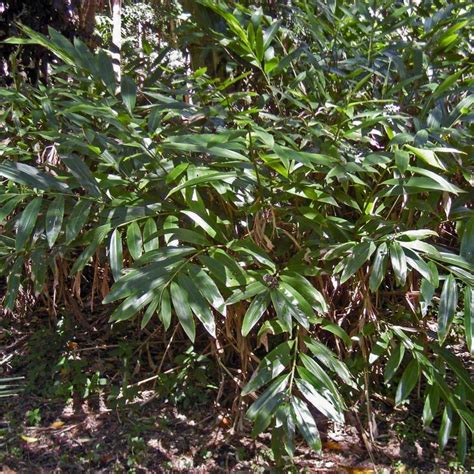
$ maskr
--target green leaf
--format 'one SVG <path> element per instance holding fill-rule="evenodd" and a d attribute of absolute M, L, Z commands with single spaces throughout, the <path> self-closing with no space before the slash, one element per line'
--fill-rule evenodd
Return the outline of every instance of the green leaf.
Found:
<path fill-rule="evenodd" d="M 449 404 L 444 408 L 439 435 L 439 451 L 442 452 L 445 448 L 449 440 L 453 424 L 454 413 L 452 408 Z"/>
<path fill-rule="evenodd" d="M 270 302 L 270 297 L 269 292 L 265 292 L 256 296 L 252 301 L 247 310 L 243 319 L 241 332 L 244 337 L 248 335 L 251 330 L 260 319 L 263 315 L 267 309 Z"/>
<path fill-rule="evenodd" d="M 438 273 L 435 265 L 434 271 L 416 252 L 406 251 L 406 260 L 409 266 L 417 271 L 423 277 L 429 281 L 433 286 L 438 287 Z"/>
<path fill-rule="evenodd" d="M 295 397 L 291 397 L 291 407 L 293 411 L 295 419 L 295 423 L 298 429 L 310 447 L 317 452 L 321 452 L 322 446 L 318 429 L 316 423 L 307 406 L 306 403 Z"/>
<path fill-rule="evenodd" d="M 253 297 L 258 294 L 263 293 L 268 291 L 268 287 L 259 281 L 255 281 L 247 285 L 244 290 L 240 289 L 236 289 L 232 295 L 228 299 L 225 303 L 227 306 L 232 305 L 236 303 Z"/>
<path fill-rule="evenodd" d="M 153 291 L 148 291 L 139 296 L 133 295 L 129 297 L 117 307 L 110 317 L 108 322 L 118 322 L 128 320 L 133 317 L 156 297 Z"/>
<path fill-rule="evenodd" d="M 105 238 L 109 232 L 111 227 L 110 224 L 106 224 L 95 228 L 88 233 L 88 237 L 90 237 L 90 244 L 87 246 L 76 260 L 70 272 L 70 275 L 73 275 L 82 270 L 96 251 L 99 246 Z"/>
<path fill-rule="evenodd" d="M 262 27 L 260 24 L 255 34 L 255 53 L 257 58 L 259 62 L 262 62 L 264 57 L 264 44 Z M 249 25 L 251 24 L 250 22 Z"/>
<path fill-rule="evenodd" d="M 18 251 L 24 250 L 25 246 L 31 235 L 35 226 L 37 219 L 43 200 L 41 197 L 37 197 L 30 201 L 27 205 L 20 216 L 18 221 L 15 245 L 15 249 L 18 253 Z"/>
<path fill-rule="evenodd" d="M 435 99 L 439 97 L 446 91 L 454 84 L 458 81 L 459 77 L 466 71 L 464 68 L 462 68 L 447 77 L 443 82 L 439 84 L 432 94 L 432 98 Z"/>
<path fill-rule="evenodd" d="M 313 318 L 313 323 L 320 324 L 322 329 L 326 331 L 330 332 L 338 337 L 343 340 L 347 347 L 351 347 L 352 343 L 351 339 L 345 330 L 337 324 L 331 322 L 324 318 Z"/>
<path fill-rule="evenodd" d="M 258 246 L 249 240 L 241 240 L 237 241 L 234 241 L 228 244 L 228 248 L 236 252 L 240 252 L 249 255 L 254 258 L 254 260 L 269 268 L 271 272 L 276 272 L 276 266 L 264 251 Z"/>
<path fill-rule="evenodd" d="M 121 232 L 116 228 L 113 232 L 110 240 L 109 253 L 110 266 L 114 280 L 117 281 L 121 276 L 123 265 L 122 242 Z"/>
<path fill-rule="evenodd" d="M 116 85 L 116 81 L 112 60 L 108 54 L 104 50 L 100 49 L 98 53 L 97 58 L 97 68 L 101 79 L 104 83 L 111 94 L 115 94 Z"/>
<path fill-rule="evenodd" d="M 223 267 L 225 276 L 226 283 L 230 286 L 245 285 L 247 282 L 246 276 L 240 264 L 232 257 L 226 252 L 222 249 L 218 248 L 211 254 L 213 260 L 218 262 Z M 209 260 L 206 259 L 206 262 L 210 263 Z M 210 270 L 212 270 L 210 266 Z"/>
<path fill-rule="evenodd" d="M 461 241 L 460 250 L 460 255 L 468 262 L 474 266 L 474 217 L 472 217 L 466 222 Z"/>
<path fill-rule="evenodd" d="M 266 50 L 269 48 L 273 39 L 278 32 L 281 24 L 280 20 L 276 21 L 273 21 L 269 28 L 264 32 L 263 36 L 264 38 L 263 49 Z"/>
<path fill-rule="evenodd" d="M 166 184 L 169 184 L 173 182 L 183 174 L 189 166 L 189 163 L 185 162 L 183 162 L 171 169 L 166 178 Z"/>
<path fill-rule="evenodd" d="M 429 305 L 431 305 L 436 288 L 429 280 L 423 278 L 420 285 L 420 306 L 422 315 L 425 316 L 427 313 Z"/>
<path fill-rule="evenodd" d="M 148 218 L 145 223 L 143 230 L 143 243 L 144 251 L 146 252 L 160 248 L 159 247 L 159 240 L 156 236 L 157 232 L 157 226 L 155 220 L 152 218 Z"/>
<path fill-rule="evenodd" d="M 4 307 L 12 312 L 14 310 L 16 298 L 20 287 L 23 270 L 24 258 L 23 256 L 19 256 L 15 261 L 10 270 L 8 277 L 6 293 L 3 303 Z"/>
<path fill-rule="evenodd" d="M 193 318 L 188 294 L 180 285 L 173 281 L 170 286 L 171 299 L 177 316 L 180 323 L 185 332 L 191 341 L 194 342 L 195 338 L 195 324 Z"/>
<path fill-rule="evenodd" d="M 37 248 L 32 252 L 31 259 L 31 266 L 32 278 L 34 285 L 35 296 L 43 292 L 45 283 L 48 265 L 48 258 L 43 248 Z"/>
<path fill-rule="evenodd" d="M 51 202 L 48 208 L 46 215 L 45 227 L 46 229 L 46 234 L 49 247 L 52 248 L 54 245 L 59 235 L 62 226 L 64 214 L 64 196 L 59 195 Z"/>
<path fill-rule="evenodd" d="M 272 288 L 270 291 L 271 300 L 277 316 L 278 321 L 283 328 L 285 332 L 289 332 L 291 335 L 292 323 L 292 315 L 291 304 L 281 292 Z"/>
<path fill-rule="evenodd" d="M 290 354 L 291 348 L 293 347 L 294 341 L 286 341 L 279 345 L 263 358 L 258 367 L 247 384 L 242 391 L 240 395 L 244 396 L 252 393 L 278 376 L 286 369 L 290 362 L 291 357 Z"/>
<path fill-rule="evenodd" d="M 84 227 L 86 223 L 89 216 L 92 204 L 86 200 L 79 200 L 74 206 L 70 215 L 67 221 L 66 228 L 66 244 L 70 244 L 77 236 Z"/>
<path fill-rule="evenodd" d="M 220 232 L 219 230 L 213 223 L 209 222 L 210 220 L 208 217 L 193 211 L 185 210 L 180 211 L 189 217 L 197 225 L 203 229 L 212 238 L 216 238 Z"/>
<path fill-rule="evenodd" d="M 419 158 L 428 164 L 439 169 L 446 170 L 445 165 L 437 157 L 435 153 L 431 150 L 417 148 L 410 145 L 405 145 L 405 147 Z"/>
<path fill-rule="evenodd" d="M 143 250 L 143 243 L 142 234 L 138 223 L 135 221 L 128 225 L 127 230 L 127 246 L 131 256 L 135 261 L 141 257 Z"/>
<path fill-rule="evenodd" d="M 287 460 L 285 459 L 292 459 L 295 448 L 294 437 L 295 439 L 295 432 L 294 417 L 291 411 L 291 406 L 287 402 L 281 404 L 275 413 L 275 425 L 272 431 L 271 447 L 277 462 L 281 464 Z"/>
<path fill-rule="evenodd" d="M 386 331 L 381 334 L 377 339 L 373 345 L 371 351 L 369 355 L 368 362 L 371 365 L 377 361 L 386 351 L 389 345 L 392 338 L 392 335 L 390 331 Z"/>
<path fill-rule="evenodd" d="M 74 154 L 69 155 L 61 154 L 61 159 L 77 180 L 82 187 L 89 192 L 92 196 L 97 197 L 101 197 L 101 191 L 92 173 L 89 168 L 79 156 Z"/>
<path fill-rule="evenodd" d="M 12 212 L 12 211 L 16 209 L 17 205 L 25 199 L 28 195 L 24 194 L 26 195 L 12 196 L 4 196 L 8 199 L 5 204 L 0 210 L 0 223 L 4 221 Z"/>
<path fill-rule="evenodd" d="M 419 363 L 416 359 L 412 359 L 405 369 L 403 373 L 400 381 L 398 385 L 396 393 L 395 400 L 396 405 L 400 404 L 406 400 L 416 385 L 419 379 L 420 371 Z"/>
<path fill-rule="evenodd" d="M 404 286 L 406 280 L 407 272 L 407 262 L 405 254 L 402 248 L 398 242 L 392 242 L 390 245 L 390 256 L 392 267 L 394 271 L 395 276 L 398 286 Z"/>
<path fill-rule="evenodd" d="M 324 415 L 338 423 L 344 424 L 344 418 L 343 413 L 338 410 L 333 404 L 328 401 L 325 397 L 318 393 L 316 389 L 309 383 L 306 380 L 295 378 L 296 385 L 305 398 L 318 410 Z"/>
<path fill-rule="evenodd" d="M 458 432 L 457 455 L 458 460 L 461 464 L 465 464 L 467 453 L 468 447 L 467 432 L 465 423 L 460 420 Z"/>
<path fill-rule="evenodd" d="M 355 388 L 356 386 L 348 369 L 346 365 L 341 361 L 337 357 L 327 346 L 319 342 L 314 339 L 307 337 L 305 340 L 305 344 L 316 357 L 327 367 L 333 370 L 346 384 Z"/>
<path fill-rule="evenodd" d="M 181 190 L 192 186 L 193 187 L 203 184 L 209 184 L 216 181 L 224 181 L 235 180 L 236 176 L 235 172 L 221 172 L 209 171 L 200 176 L 195 178 L 190 179 L 179 185 L 171 189 L 166 197 L 168 198 L 175 193 Z"/>
<path fill-rule="evenodd" d="M 186 290 L 190 306 L 192 311 L 201 322 L 207 331 L 212 337 L 216 338 L 216 326 L 214 317 L 208 303 L 201 294 L 200 290 L 196 287 L 191 278 L 181 273 L 178 277 L 178 282 L 180 286 Z"/>
<path fill-rule="evenodd" d="M 160 299 L 156 297 L 152 300 L 144 314 L 141 323 L 141 329 L 145 328 L 153 316 L 155 314 L 160 303 Z"/>
<path fill-rule="evenodd" d="M 285 374 L 276 378 L 270 385 L 257 399 L 249 408 L 246 413 L 246 417 L 251 420 L 254 420 L 257 415 L 259 411 L 265 403 L 268 400 L 278 393 L 283 391 L 287 387 L 289 378 L 289 374 Z"/>
<path fill-rule="evenodd" d="M 163 323 L 165 330 L 169 330 L 168 329 L 171 323 L 171 316 L 172 318 L 171 309 L 171 302 L 170 293 L 167 287 L 163 289 L 161 296 L 161 306 L 159 314 L 160 319 Z"/>
<path fill-rule="evenodd" d="M 474 355 L 474 288 L 466 286 L 464 293 L 464 323 L 466 342 L 471 355 Z"/>
<path fill-rule="evenodd" d="M 15 182 L 34 188 L 40 189 L 44 191 L 47 191 L 51 189 L 64 192 L 70 192 L 67 185 L 59 181 L 55 178 L 41 171 L 37 168 L 23 163 L 5 161 L 0 164 L 0 176 L 3 176 Z"/>
<path fill-rule="evenodd" d="M 390 356 L 385 367 L 384 376 L 384 380 L 386 384 L 392 379 L 399 367 L 404 357 L 405 351 L 405 346 L 402 344 L 398 344 L 392 351 Z"/>
<path fill-rule="evenodd" d="M 341 412 L 344 407 L 344 402 L 332 378 L 328 375 L 327 370 L 322 367 L 313 359 L 304 353 L 300 353 L 299 357 L 304 366 L 304 367 L 297 366 L 298 373 L 300 377 L 307 381 L 319 391 L 324 394 L 326 398 L 331 399 L 332 402 Z"/>
<path fill-rule="evenodd" d="M 426 394 L 422 417 L 424 426 L 426 427 L 430 425 L 436 416 L 438 409 L 440 398 L 440 392 L 435 385 L 428 388 Z"/>
<path fill-rule="evenodd" d="M 165 234 L 170 234 L 172 241 L 186 242 L 202 246 L 212 246 L 211 242 L 204 236 L 200 233 L 189 229 L 177 228 L 170 227 L 169 229 L 165 229 Z"/>
<path fill-rule="evenodd" d="M 292 317 L 303 327 L 307 330 L 309 327 L 309 319 L 314 318 L 314 310 L 308 301 L 291 286 L 284 282 L 280 282 L 279 291 L 284 299 L 287 301 L 288 308 Z"/>
<path fill-rule="evenodd" d="M 444 283 L 440 299 L 438 314 L 438 339 L 441 345 L 443 343 L 447 336 L 456 311 L 458 299 L 458 290 L 455 278 L 450 273 Z"/>
<path fill-rule="evenodd" d="M 121 93 L 123 102 L 129 113 L 132 114 L 134 108 L 136 103 L 137 89 L 136 83 L 133 79 L 127 76 L 123 76 L 121 82 Z"/>
<path fill-rule="evenodd" d="M 400 150 L 396 150 L 395 153 L 395 162 L 398 169 L 401 173 L 405 173 L 407 170 L 409 165 L 410 155 L 406 152 Z"/>
<path fill-rule="evenodd" d="M 224 316 L 226 315 L 226 309 L 225 302 L 217 286 L 213 280 L 203 269 L 196 265 L 190 264 L 188 266 L 188 271 L 191 278 L 199 289 L 201 293 L 211 306 Z"/>
<path fill-rule="evenodd" d="M 265 400 L 265 401 L 260 408 L 254 420 L 254 426 L 252 432 L 252 436 L 256 437 L 256 436 L 264 431 L 270 424 L 273 418 L 273 415 L 280 406 L 286 401 L 287 397 L 285 393 L 279 392 L 274 395 Z"/>
<path fill-rule="evenodd" d="M 405 186 L 410 187 L 421 190 L 423 192 L 441 191 L 456 194 L 456 195 L 464 192 L 462 189 L 450 183 L 440 176 L 438 174 L 436 179 L 429 177 L 413 177 L 405 182 Z"/>
<path fill-rule="evenodd" d="M 356 245 L 352 250 L 350 256 L 346 259 L 341 276 L 341 284 L 345 282 L 359 270 L 365 262 L 369 259 L 371 255 L 375 250 L 375 244 L 372 242 L 364 242 Z"/>
<path fill-rule="evenodd" d="M 327 313 L 328 309 L 328 306 L 322 293 L 315 288 L 308 280 L 301 275 L 295 272 L 286 271 L 280 277 L 281 281 L 286 283 L 292 287 L 307 300 L 318 313 L 323 314 Z"/>
<path fill-rule="evenodd" d="M 378 289 L 385 275 L 386 267 L 387 256 L 388 252 L 387 245 L 385 242 L 378 247 L 375 258 L 372 268 L 369 280 L 369 287 L 372 292 L 376 292 Z"/>

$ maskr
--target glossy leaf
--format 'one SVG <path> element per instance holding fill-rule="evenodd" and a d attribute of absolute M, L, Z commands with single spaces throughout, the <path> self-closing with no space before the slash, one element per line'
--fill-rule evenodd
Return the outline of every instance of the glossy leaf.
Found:
<path fill-rule="evenodd" d="M 125 106 L 130 114 L 132 113 L 136 103 L 137 93 L 137 87 L 134 80 L 128 76 L 123 76 L 121 83 L 121 93 L 123 102 Z"/>
<path fill-rule="evenodd" d="M 17 225 L 17 229 L 15 245 L 15 249 L 18 251 L 23 250 L 32 234 L 43 201 L 41 197 L 37 197 L 30 201 L 21 214 Z"/>
<path fill-rule="evenodd" d="M 267 355 L 263 358 L 258 367 L 247 384 L 241 392 L 242 396 L 248 395 L 274 379 L 283 372 L 290 362 L 290 351 L 293 346 L 293 341 L 287 341 L 282 343 L 274 349 Z"/>
<path fill-rule="evenodd" d="M 195 329 L 195 325 L 189 300 L 189 295 L 178 283 L 172 282 L 170 286 L 170 293 L 173 306 L 179 321 L 186 334 L 192 342 L 194 342 L 196 330 Z"/>
<path fill-rule="evenodd" d="M 403 359 L 405 352 L 405 346 L 402 344 L 398 344 L 392 351 L 390 356 L 385 367 L 384 375 L 384 379 L 386 383 L 390 381 L 393 377 L 398 369 Z"/>
<path fill-rule="evenodd" d="M 157 236 L 156 237 L 157 231 L 157 226 L 155 220 L 152 218 L 148 218 L 145 222 L 143 229 L 143 246 L 145 253 L 159 248 L 159 240 Z"/>
<path fill-rule="evenodd" d="M 213 314 L 208 303 L 201 294 L 200 289 L 194 284 L 193 280 L 184 274 L 179 274 L 178 279 L 179 285 L 186 290 L 188 296 L 189 304 L 194 314 L 201 322 L 207 331 L 212 337 L 216 338 L 216 326 Z"/>
<path fill-rule="evenodd" d="M 386 260 L 388 252 L 386 243 L 382 243 L 378 248 L 375 257 L 374 263 L 372 267 L 370 276 L 369 281 L 369 287 L 372 292 L 377 291 L 385 275 L 386 264 Z"/>
<path fill-rule="evenodd" d="M 109 252 L 110 265 L 112 272 L 113 277 L 116 282 L 120 278 L 123 266 L 122 241 L 121 233 L 119 229 L 115 229 L 112 234 L 110 239 Z"/>
<path fill-rule="evenodd" d="M 405 369 L 403 373 L 397 388 L 395 399 L 395 403 L 398 405 L 407 400 L 407 399 L 419 380 L 420 369 L 418 361 L 416 359 L 412 359 Z"/>
<path fill-rule="evenodd" d="M 12 312 L 14 310 L 16 297 L 18 293 L 20 287 L 23 270 L 24 258 L 23 256 L 19 256 L 15 261 L 10 271 L 7 282 L 7 290 L 3 302 L 4 307 Z"/>
<path fill-rule="evenodd" d="M 46 221 L 45 223 L 47 240 L 50 248 L 53 247 L 58 237 L 61 230 L 64 216 L 64 196 L 59 195 L 51 202 L 48 208 L 46 215 Z"/>
<path fill-rule="evenodd" d="M 449 440 L 453 424 L 453 416 L 454 416 L 452 408 L 450 405 L 447 405 L 444 410 L 442 418 L 441 425 L 439 433 L 439 450 L 442 451 L 444 450 Z"/>
<path fill-rule="evenodd" d="M 438 311 L 438 338 L 441 344 L 443 343 L 447 336 L 457 307 L 458 295 L 457 283 L 452 275 L 448 275 L 445 281 L 442 289 Z"/>
<path fill-rule="evenodd" d="M 405 254 L 402 248 L 399 243 L 395 242 L 390 244 L 390 254 L 391 262 L 395 277 L 399 286 L 403 286 L 405 284 L 407 273 L 407 263 Z"/>
<path fill-rule="evenodd" d="M 310 447 L 317 452 L 321 451 L 322 445 L 316 423 L 306 404 L 296 397 L 291 397 L 291 406 L 294 414 L 296 426 Z"/>
<path fill-rule="evenodd" d="M 139 259 L 143 252 L 143 240 L 141 230 L 137 222 L 133 222 L 127 226 L 127 246 L 131 256 L 135 260 Z"/>
<path fill-rule="evenodd" d="M 270 302 L 270 296 L 268 292 L 257 295 L 254 299 L 253 299 L 248 308 L 243 319 L 241 332 L 244 337 L 248 335 L 251 330 L 260 319 L 263 315 L 267 308 Z"/>
<path fill-rule="evenodd" d="M 84 227 L 86 223 L 90 213 L 91 207 L 91 202 L 84 200 L 79 200 L 74 206 L 71 213 L 68 218 L 66 224 L 66 244 L 71 243 L 79 234 Z"/>
<path fill-rule="evenodd" d="M 464 324 L 465 334 L 467 345 L 471 355 L 474 355 L 474 288 L 466 286 L 464 293 Z"/>

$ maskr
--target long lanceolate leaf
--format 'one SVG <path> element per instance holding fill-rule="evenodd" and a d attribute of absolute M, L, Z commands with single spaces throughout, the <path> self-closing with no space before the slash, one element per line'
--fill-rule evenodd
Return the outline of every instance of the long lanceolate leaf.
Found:
<path fill-rule="evenodd" d="M 17 228 L 17 233 L 16 238 L 15 247 L 17 251 L 23 250 L 34 229 L 36 222 L 43 201 L 41 197 L 37 197 L 32 200 L 25 208 L 19 218 Z"/>
<path fill-rule="evenodd" d="M 178 354 L 184 336 L 198 355 L 209 343 L 223 373 L 246 385 L 241 394 L 252 401 L 247 413 L 256 435 L 270 429 L 277 469 L 292 457 L 298 432 L 317 451 L 321 446 L 313 411 L 340 423 L 345 409 L 365 395 L 379 391 L 411 411 L 416 394 L 424 394 L 423 424 L 438 428 L 441 449 L 456 439 L 459 459 L 464 460 L 474 426 L 472 381 L 460 352 L 474 352 L 472 170 L 472 95 L 469 71 L 471 22 L 468 9 L 452 2 L 409 2 L 367 6 L 367 2 L 297 2 L 277 21 L 268 2 L 181 2 L 194 21 L 176 31 L 176 44 L 194 44 L 192 38 L 205 35 L 209 62 L 190 49 L 190 63 L 184 68 L 169 61 L 169 48 L 162 49 L 144 30 L 142 47 L 124 48 L 121 60 L 124 73 L 119 89 L 109 52 L 89 50 L 81 39 L 70 41 L 51 28 L 46 36 L 23 27 L 24 38 L 7 38 L 8 44 L 38 45 L 49 51 L 48 77 L 32 77 L 20 54 L 12 56 L 11 85 L 0 89 L 0 273 L 8 279 L 2 306 L 14 310 L 17 296 L 44 293 L 60 307 L 62 295 L 77 295 L 79 276 L 85 299 L 104 293 L 111 322 L 154 330 L 156 324 L 179 330 L 165 340 L 166 354 Z M 186 374 L 186 365 L 157 378 L 160 383 Z M 176 20 L 163 11 L 162 21 Z M 76 278 L 64 278 L 68 267 Z M 27 14 L 33 2 L 23 2 Z M 214 370 L 207 373 L 211 387 Z"/>
<path fill-rule="evenodd" d="M 40 189 L 46 191 L 50 189 L 65 192 L 69 191 L 68 186 L 49 175 L 32 166 L 23 163 L 11 162 L 4 162 L 0 164 L 0 175 L 17 183 L 23 184 L 32 188 Z"/>
<path fill-rule="evenodd" d="M 474 288 L 467 286 L 464 291 L 464 321 L 465 333 L 467 345 L 470 351 L 471 355 L 474 355 Z"/>
<path fill-rule="evenodd" d="M 295 423 L 304 438 L 310 447 L 316 451 L 321 451 L 322 446 L 317 426 L 315 421 L 305 402 L 295 397 L 291 398 L 291 405 L 295 419 Z"/>
<path fill-rule="evenodd" d="M 46 216 L 46 221 L 45 223 L 47 240 L 48 240 L 49 247 L 53 247 L 58 237 L 61 230 L 64 216 L 64 197 L 61 195 L 55 198 L 50 204 L 47 211 Z"/>
<path fill-rule="evenodd" d="M 261 362 L 248 383 L 244 388 L 242 392 L 242 395 L 250 394 L 269 382 L 283 372 L 290 362 L 290 352 L 293 345 L 293 341 L 288 341 L 283 343 L 282 343 L 270 352 Z"/>
<path fill-rule="evenodd" d="M 457 307 L 458 293 L 457 283 L 452 275 L 449 275 L 446 279 L 443 287 L 440 299 L 438 318 L 438 337 L 441 343 L 446 339 Z"/>
<path fill-rule="evenodd" d="M 176 282 L 172 282 L 170 288 L 171 297 L 176 314 L 180 323 L 186 334 L 192 342 L 194 342 L 195 336 L 195 325 L 189 299 L 189 293 Z"/>

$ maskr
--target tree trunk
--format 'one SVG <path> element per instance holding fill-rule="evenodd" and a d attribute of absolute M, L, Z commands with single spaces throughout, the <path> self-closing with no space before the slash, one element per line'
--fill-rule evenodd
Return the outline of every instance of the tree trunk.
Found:
<path fill-rule="evenodd" d="M 113 61 L 114 69 L 119 86 L 120 88 L 121 74 L 121 59 L 120 55 L 121 47 L 121 20 L 122 0 L 112 0 L 112 18 L 113 22 L 112 41 L 112 57 Z"/>

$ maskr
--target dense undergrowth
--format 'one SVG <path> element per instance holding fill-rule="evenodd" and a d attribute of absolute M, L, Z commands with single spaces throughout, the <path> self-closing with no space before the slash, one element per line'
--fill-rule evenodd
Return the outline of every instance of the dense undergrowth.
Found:
<path fill-rule="evenodd" d="M 231 412 L 237 421 L 244 412 L 253 423 L 253 435 L 270 429 L 276 459 L 291 459 L 296 432 L 315 450 L 322 449 L 313 409 L 339 424 L 349 409 L 364 414 L 369 442 L 374 438 L 371 400 L 374 392 L 397 407 L 422 397 L 424 427 L 436 420 L 441 451 L 455 437 L 461 463 L 466 459 L 474 426 L 472 377 L 452 347 L 474 352 L 473 270 L 474 248 L 472 121 L 472 7 L 462 2 L 379 2 L 377 9 L 362 2 L 295 2 L 291 15 L 278 20 L 264 15 L 261 9 L 229 8 L 212 1 L 199 2 L 220 17 L 219 30 L 199 26 L 226 66 L 226 77 L 210 77 L 205 70 L 167 64 L 167 49 L 132 65 L 117 85 L 111 60 L 105 49 L 92 52 L 78 39 L 72 44 L 52 29 L 48 38 L 24 27 L 25 38 L 9 39 L 10 44 L 41 44 L 56 56 L 48 86 L 30 86 L 18 74 L 12 87 L 0 89 L 1 111 L 0 271 L 9 278 L 3 308 L 27 318 L 35 301 L 47 309 L 52 321 L 61 321 L 66 312 L 74 318 L 73 331 L 93 331 L 87 317 L 100 303 L 120 331 L 166 331 L 167 351 L 177 338 L 184 354 L 177 364 L 198 368 L 200 357 L 211 359 L 222 376 L 221 390 L 237 390 Z M 79 363 L 71 369 L 84 377 L 61 393 L 66 397 L 102 381 Z M 164 376 L 155 390 L 167 389 Z"/>

